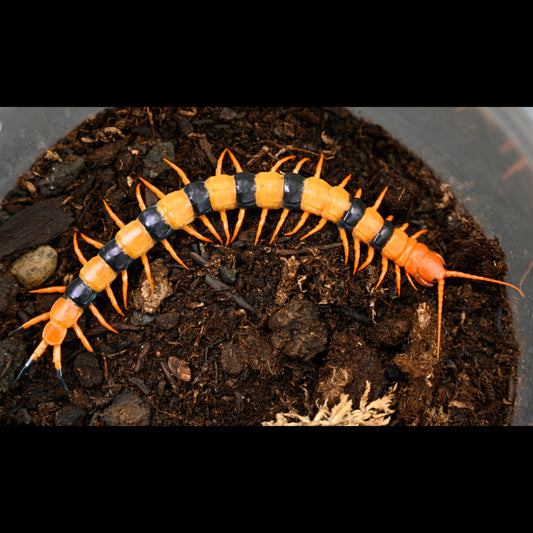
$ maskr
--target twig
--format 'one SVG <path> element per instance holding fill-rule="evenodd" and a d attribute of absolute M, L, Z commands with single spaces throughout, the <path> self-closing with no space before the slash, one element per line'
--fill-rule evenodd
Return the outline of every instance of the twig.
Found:
<path fill-rule="evenodd" d="M 251 313 L 256 314 L 257 310 L 242 297 L 242 296 L 235 292 L 232 292 L 233 288 L 208 274 L 205 275 L 205 280 L 214 290 L 222 292 L 231 292 L 230 297 L 236 304 L 245 309 Z"/>

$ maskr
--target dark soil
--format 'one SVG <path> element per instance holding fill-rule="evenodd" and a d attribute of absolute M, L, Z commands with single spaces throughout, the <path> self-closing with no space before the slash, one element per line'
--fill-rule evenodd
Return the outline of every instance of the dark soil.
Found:
<path fill-rule="evenodd" d="M 437 294 L 435 288 L 412 289 L 404 275 L 401 296 L 397 296 L 392 267 L 378 291 L 374 289 L 381 267 L 378 256 L 368 268 L 352 276 L 353 253 L 346 267 L 336 226 L 330 224 L 303 242 L 298 239 L 318 222 L 312 215 L 297 236 L 281 236 L 268 245 L 280 213 L 270 212 L 258 245 L 252 246 L 259 217 L 253 210 L 246 215 L 239 237 L 231 246 L 202 243 L 183 231 L 170 240 L 189 270 L 178 265 L 160 245 L 149 252 L 157 293 L 153 299 L 139 260 L 129 268 L 129 305 L 125 318 L 118 315 L 104 295 L 96 301 L 99 310 L 121 334 L 109 333 L 87 312 L 79 323 L 95 350 L 88 354 L 72 331 L 63 344 L 63 374 L 73 394 L 69 397 L 56 379 L 49 349 L 14 388 L 10 383 L 41 338 L 42 324 L 7 338 L 8 333 L 29 318 L 47 311 L 58 295 L 29 294 L 9 273 L 13 261 L 38 244 L 49 244 L 59 252 L 58 268 L 45 286 L 67 285 L 81 268 L 71 243 L 75 228 L 104 243 L 118 230 L 101 203 L 105 199 L 126 223 L 140 213 L 135 196 L 136 177 L 142 176 L 167 193 L 181 186 L 178 176 L 160 158 L 173 159 L 193 181 L 213 176 L 217 158 L 229 146 L 246 171 L 266 171 L 282 156 L 311 157 L 300 173 L 310 175 L 321 151 L 326 155 L 322 178 L 336 185 L 350 172 L 353 176 L 346 189 L 353 194 L 361 186 L 364 200 L 370 206 L 386 185 L 390 186 L 379 212 L 394 215 L 395 224 L 410 222 L 410 232 L 428 228 L 429 232 L 420 239 L 446 258 L 448 268 L 501 279 L 506 271 L 505 256 L 496 239 L 488 239 L 471 216 L 460 207 L 448 187 L 418 158 L 376 125 L 361 122 L 343 110 L 324 108 L 119 108 L 106 110 L 79 126 L 40 157 L 3 201 L 1 212 L 0 303 L 0 423 L 5 424 L 66 425 L 134 424 L 139 425 L 258 425 L 290 410 L 312 417 L 326 398 L 330 406 L 345 392 L 358 404 L 367 380 L 371 383 L 370 401 L 384 395 L 396 382 L 397 388 L 392 425 L 493 425 L 511 422 L 518 347 L 513 335 L 511 309 L 501 285 L 450 279 L 446 284 L 441 357 L 435 359 Z M 286 232 L 298 222 L 299 213 L 291 213 L 284 227 Z M 88 259 L 96 250 L 82 240 L 80 246 Z M 155 196 L 144 188 L 146 205 L 155 204 Z M 212 216 L 213 225 L 223 234 L 219 216 Z M 112 287 L 121 304 L 119 279 Z M 206 228 L 196 221 L 195 228 L 208 237 Z M 235 172 L 228 159 L 224 168 L 229 173 Z M 237 212 L 228 214 L 233 229 Z M 293 161 L 281 168 L 289 172 Z"/>

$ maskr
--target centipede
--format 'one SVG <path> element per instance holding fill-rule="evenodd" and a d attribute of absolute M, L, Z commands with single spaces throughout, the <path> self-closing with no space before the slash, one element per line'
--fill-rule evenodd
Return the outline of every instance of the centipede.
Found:
<path fill-rule="evenodd" d="M 41 357 L 50 345 L 53 353 L 52 360 L 57 377 L 66 391 L 71 394 L 63 375 L 61 347 L 69 329 L 73 330 L 87 351 L 94 350 L 78 324 L 81 315 L 88 309 L 103 327 L 114 333 L 119 333 L 105 319 L 94 304 L 96 297 L 104 291 L 118 314 L 125 315 L 110 286 L 120 273 L 122 281 L 122 302 L 127 310 L 128 268 L 137 259 L 141 259 L 150 287 L 155 290 L 147 254 L 158 242 L 162 244 L 174 260 L 185 269 L 189 268 L 170 244 L 169 239 L 174 233 L 181 230 L 202 241 L 214 242 L 191 226 L 198 218 L 217 241 L 227 246 L 231 245 L 239 233 L 247 210 L 260 209 L 260 215 L 253 246 L 259 242 L 269 211 L 281 209 L 281 214 L 269 241 L 271 245 L 282 229 L 291 211 L 301 212 L 300 220 L 284 235 L 294 235 L 304 226 L 310 215 L 319 216 L 319 222 L 299 240 L 304 240 L 321 230 L 329 222 L 336 224 L 344 253 L 344 264 L 348 265 L 351 249 L 354 257 L 351 271 L 354 276 L 373 262 L 376 251 L 380 253 L 381 269 L 375 288 L 382 284 L 391 263 L 394 267 L 397 296 L 401 293 L 402 269 L 412 287 L 417 290 L 416 283 L 426 287 L 437 285 L 437 323 L 435 357 L 439 358 L 441 349 L 442 323 L 445 282 L 447 278 L 461 278 L 509 286 L 524 296 L 520 289 L 507 281 L 446 269 L 444 258 L 417 239 L 429 230 L 423 228 L 411 235 L 407 234 L 408 222 L 395 227 L 392 214 L 384 218 L 378 211 L 387 191 L 386 186 L 370 207 L 363 202 L 361 187 L 352 196 L 346 189 L 351 173 L 334 187 L 321 177 L 324 160 L 323 152 L 317 162 L 312 176 L 301 175 L 302 166 L 311 159 L 306 157 L 299 160 L 290 172 L 282 173 L 280 167 L 297 156 L 290 155 L 276 161 L 269 171 L 255 173 L 244 171 L 234 154 L 227 147 L 218 158 L 214 175 L 204 180 L 192 181 L 175 162 L 163 159 L 180 177 L 183 187 L 166 194 L 141 176 L 136 186 L 136 196 L 141 212 L 135 220 L 125 224 L 104 200 L 104 207 L 119 229 L 111 240 L 104 244 L 82 233 L 80 237 L 98 249 L 98 254 L 87 260 L 79 248 L 77 232 L 73 235 L 74 250 L 82 266 L 78 274 L 68 285 L 42 288 L 30 291 L 34 293 L 61 293 L 50 310 L 27 321 L 10 333 L 11 335 L 45 321 L 41 340 L 14 380 L 14 385 L 24 376 L 32 364 Z M 155 204 L 147 207 L 141 193 L 142 184 L 159 198 Z M 217 231 L 208 217 L 217 212 L 223 227 L 225 240 Z M 235 174 L 226 174 L 221 171 L 228 155 L 235 170 Z M 227 212 L 238 209 L 235 226 L 231 232 Z M 368 245 L 366 259 L 361 260 L 361 244 Z"/>

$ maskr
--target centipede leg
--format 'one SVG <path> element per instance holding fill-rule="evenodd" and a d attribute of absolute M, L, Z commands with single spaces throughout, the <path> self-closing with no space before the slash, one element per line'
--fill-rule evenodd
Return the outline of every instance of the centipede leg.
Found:
<path fill-rule="evenodd" d="M 119 332 L 107 323 L 107 322 L 97 309 L 95 305 L 93 304 L 92 304 L 88 306 L 90 310 L 95 317 L 100 323 L 101 324 L 109 330 L 113 332 L 118 334 Z"/>
<path fill-rule="evenodd" d="M 288 156 L 277 161 L 272 167 L 270 171 L 273 172 L 277 171 L 281 166 L 283 163 L 296 157 L 295 155 L 290 155 L 292 156 Z"/>
<path fill-rule="evenodd" d="M 141 259 L 146 276 L 150 286 L 152 292 L 155 292 L 155 289 L 153 283 L 149 261 L 146 254 L 142 254 L 144 255 L 141 255 Z"/>
<path fill-rule="evenodd" d="M 281 228 L 285 222 L 290 210 L 286 208 L 284 208 L 281 213 L 280 218 L 276 227 L 269 243 L 269 245 L 273 243 Z"/>
<path fill-rule="evenodd" d="M 355 254 L 354 261 L 353 271 L 352 275 L 353 275 L 357 272 L 358 266 L 360 259 L 360 242 L 359 240 L 354 238 L 354 256 Z"/>
<path fill-rule="evenodd" d="M 406 276 L 412 287 L 417 291 L 418 291 L 418 289 L 415 284 L 412 278 L 408 272 L 406 270 L 405 272 Z"/>
<path fill-rule="evenodd" d="M 254 247 L 257 243 L 259 238 L 262 231 L 262 229 L 266 220 L 267 215 L 269 210 L 268 208 L 263 208 L 261 213 L 260 220 L 258 226 L 254 243 Z"/>
<path fill-rule="evenodd" d="M 27 372 L 29 368 L 45 351 L 48 345 L 44 339 L 43 339 L 34 351 L 26 362 L 24 366 L 14 380 L 12 385 L 15 385 L 23 376 Z"/>
<path fill-rule="evenodd" d="M 310 213 L 308 212 L 303 212 L 301 217 L 299 221 L 295 227 L 290 232 L 283 234 L 287 236 L 295 234 L 304 225 L 308 218 Z"/>
<path fill-rule="evenodd" d="M 344 250 L 345 260 L 344 264 L 346 265 L 348 261 L 349 255 L 349 244 L 347 236 L 346 230 L 342 229 L 339 228 L 339 233 L 343 246 Z"/>
<path fill-rule="evenodd" d="M 26 322 L 20 326 L 15 330 L 11 333 L 13 333 L 20 330 L 21 329 L 26 329 L 42 321 L 48 320 L 50 317 L 50 312 L 46 312 L 31 319 Z"/>
<path fill-rule="evenodd" d="M 240 208 L 238 213 L 238 217 L 232 238 L 231 237 L 230 244 L 231 244 L 237 236 L 241 227 L 246 213 L 246 209 L 242 208 Z"/>
<path fill-rule="evenodd" d="M 61 345 L 55 345 L 53 348 L 53 363 L 56 370 L 56 375 L 66 392 L 70 395 L 72 395 L 64 380 L 62 372 L 61 357 Z"/>
<path fill-rule="evenodd" d="M 365 261 L 358 269 L 358 271 L 360 271 L 367 267 L 372 261 L 374 257 L 375 251 L 373 247 L 368 246 L 368 253 L 367 257 Z"/>
<path fill-rule="evenodd" d="M 305 162 L 309 161 L 311 159 L 306 157 L 306 158 L 301 159 L 296 165 L 293 171 L 293 173 L 298 173 L 301 168 Z"/>
<path fill-rule="evenodd" d="M 219 213 L 220 215 L 226 237 L 226 245 L 228 245 L 230 241 L 231 236 L 230 236 L 228 219 L 227 216 L 226 211 L 220 211 Z"/>
<path fill-rule="evenodd" d="M 122 289 L 123 301 L 125 309 L 127 309 L 127 299 L 128 279 L 128 275 L 126 270 L 125 270 L 121 272 L 122 285 Z"/>
<path fill-rule="evenodd" d="M 306 234 L 304 236 L 300 237 L 300 241 L 305 239 L 311 235 L 319 231 L 324 227 L 328 220 L 324 217 L 320 219 L 320 220 L 316 226 Z"/>
<path fill-rule="evenodd" d="M 84 346 L 89 352 L 93 352 L 93 349 L 91 345 L 88 340 L 83 333 L 83 332 L 80 327 L 77 323 L 74 323 L 73 326 L 72 326 L 76 334 Z"/>
<path fill-rule="evenodd" d="M 400 296 L 401 284 L 401 269 L 399 265 L 395 264 L 394 266 L 395 270 L 396 280 L 397 294 L 398 298 Z"/>
<path fill-rule="evenodd" d="M 383 280 L 387 272 L 388 268 L 388 260 L 383 254 L 381 257 L 382 265 L 382 269 L 376 285 L 375 288 L 376 289 L 379 287 Z"/>

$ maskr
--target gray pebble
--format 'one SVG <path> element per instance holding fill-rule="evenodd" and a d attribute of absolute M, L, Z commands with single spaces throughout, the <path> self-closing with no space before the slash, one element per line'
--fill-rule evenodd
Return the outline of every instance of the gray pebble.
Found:
<path fill-rule="evenodd" d="M 56 426 L 79 426 L 83 425 L 83 421 L 87 414 L 86 410 L 80 407 L 73 405 L 67 405 L 62 408 L 56 413 Z"/>
<path fill-rule="evenodd" d="M 157 142 L 154 146 L 148 153 L 144 161 L 143 177 L 150 179 L 154 179 L 162 173 L 170 168 L 163 160 L 163 158 L 173 161 L 175 154 L 174 147 L 171 142 Z"/>
<path fill-rule="evenodd" d="M 138 395 L 131 391 L 124 391 L 116 396 L 111 405 L 93 417 L 93 421 L 99 421 L 106 425 L 131 426 L 143 426 L 150 425 L 151 417 L 151 410 L 142 399 Z"/>
<path fill-rule="evenodd" d="M 64 161 L 55 163 L 49 169 L 45 177 L 38 181 L 37 185 L 41 194 L 46 197 L 54 196 L 60 193 L 68 187 L 79 175 L 85 164 L 85 160 L 82 156 L 70 155 Z"/>

